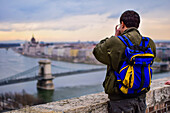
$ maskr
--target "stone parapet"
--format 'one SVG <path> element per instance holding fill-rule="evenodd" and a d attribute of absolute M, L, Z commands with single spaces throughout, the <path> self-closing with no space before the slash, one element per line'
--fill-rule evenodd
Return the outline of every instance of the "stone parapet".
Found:
<path fill-rule="evenodd" d="M 147 101 L 147 106 L 152 106 L 157 104 L 158 103 L 164 102 L 170 100 L 170 85 L 165 85 L 165 82 L 168 80 L 170 80 L 170 77 L 165 77 L 167 78 L 158 79 L 154 80 L 151 85 L 151 89 L 147 94 L 146 103 Z"/>
<path fill-rule="evenodd" d="M 107 113 L 107 103 L 108 99 L 106 94 L 103 92 L 100 93 L 87 95 L 71 99 L 63 100 L 40 105 L 29 107 L 23 109 L 12 111 L 12 113 L 21 113 L 25 112 L 36 113 Z M 151 89 L 147 94 L 147 99 L 146 97 L 148 109 L 147 108 L 146 112 L 150 112 L 161 109 L 162 111 L 166 111 L 170 110 L 167 106 L 169 106 L 169 104 L 166 104 L 170 102 L 170 85 L 165 85 L 164 83 L 168 80 L 170 80 L 170 77 L 169 77 L 161 79 L 153 80 L 151 87 Z"/>

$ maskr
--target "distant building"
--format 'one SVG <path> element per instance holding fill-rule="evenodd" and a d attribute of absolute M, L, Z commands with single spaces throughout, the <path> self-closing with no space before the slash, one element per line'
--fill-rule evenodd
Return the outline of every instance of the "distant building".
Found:
<path fill-rule="evenodd" d="M 163 61 L 170 61 L 170 42 L 166 41 L 162 42 L 157 42 L 156 45 L 157 49 L 156 50 L 156 57 L 162 60 Z"/>
<path fill-rule="evenodd" d="M 70 56 L 74 58 L 77 57 L 79 49 L 71 49 L 70 52 Z"/>
<path fill-rule="evenodd" d="M 65 48 L 64 53 L 64 57 L 66 58 L 70 57 L 70 55 L 71 47 L 65 47 L 64 50 Z"/>
<path fill-rule="evenodd" d="M 25 55 L 36 57 L 41 57 L 50 58 L 56 60 L 66 61 L 71 62 L 91 63 L 93 63 L 98 64 L 99 62 L 97 61 L 92 53 L 93 49 L 96 46 L 94 45 L 96 44 L 87 42 L 67 43 L 58 43 L 50 44 L 52 45 L 42 42 L 38 42 L 34 36 L 33 34 L 30 41 L 26 41 L 23 45 L 22 49 L 19 51 L 22 51 L 22 54 Z"/>
<path fill-rule="evenodd" d="M 38 43 L 34 37 L 34 35 L 33 35 L 30 41 L 31 42 L 27 42 L 27 40 L 24 45 L 23 43 L 23 54 L 27 55 L 31 55 L 36 56 L 44 55 L 44 45 L 39 43 L 39 41 Z"/>
<path fill-rule="evenodd" d="M 82 48 L 82 49 L 79 50 L 78 54 L 78 58 L 86 58 L 86 55 L 87 49 Z"/>

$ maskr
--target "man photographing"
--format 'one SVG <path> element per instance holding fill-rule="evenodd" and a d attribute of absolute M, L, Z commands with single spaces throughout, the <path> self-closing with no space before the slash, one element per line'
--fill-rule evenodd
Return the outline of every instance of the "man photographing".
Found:
<path fill-rule="evenodd" d="M 140 22 L 140 17 L 138 13 L 132 10 L 127 10 L 121 15 L 120 20 L 120 24 L 115 27 L 115 35 L 100 41 L 96 46 L 93 51 L 93 53 L 97 60 L 102 63 L 107 65 L 107 71 L 104 83 L 103 84 L 105 92 L 110 100 L 108 103 L 108 113 L 145 113 L 146 107 L 146 93 L 149 91 L 151 82 L 152 75 L 152 71 L 151 67 L 154 59 L 156 55 L 156 48 L 153 40 L 147 37 L 143 37 L 138 30 Z"/>

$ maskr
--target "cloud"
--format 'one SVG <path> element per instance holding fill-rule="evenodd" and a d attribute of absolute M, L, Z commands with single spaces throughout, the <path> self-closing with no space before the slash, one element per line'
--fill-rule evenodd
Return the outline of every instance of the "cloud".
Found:
<path fill-rule="evenodd" d="M 106 14 L 102 15 L 94 14 L 96 15 L 91 15 L 73 16 L 68 18 L 64 18 L 51 21 L 41 22 L 31 22 L 23 23 L 25 22 L 15 23 L 0 23 L 0 31 L 29 31 L 46 30 L 60 30 L 73 31 L 85 28 L 90 26 L 91 27 L 99 25 L 107 22 L 108 20 L 108 16 L 111 14 Z"/>
<path fill-rule="evenodd" d="M 167 8 L 169 11 L 169 7 L 168 4 L 170 4 L 170 0 L 159 0 L 153 1 L 155 0 L 137 0 L 139 1 L 133 0 L 129 1 L 125 0 L 91 0 L 87 2 L 88 1 L 82 0 L 0 0 L 1 7 L 0 8 L 0 22 L 12 22 L 16 23 L 21 22 L 21 23 L 28 22 L 42 22 L 51 21 L 62 18 L 83 15 L 92 15 L 97 14 L 102 15 L 108 13 L 112 14 L 107 18 L 118 18 L 121 14 L 124 11 L 128 9 L 133 9 L 138 11 L 139 13 L 144 14 L 149 12 L 150 13 L 155 10 L 167 11 Z M 165 15 L 159 14 L 163 16 Z"/>
<path fill-rule="evenodd" d="M 123 12 L 128 9 L 136 10 L 140 14 L 144 33 L 148 34 L 152 31 L 152 27 L 156 31 L 160 31 L 165 28 L 170 28 L 166 26 L 169 26 L 170 22 L 169 21 L 170 15 L 169 10 L 170 12 L 170 6 L 169 8 L 170 0 L 133 0 L 129 1 L 125 0 L 92 0 L 88 1 L 82 0 L 0 0 L 0 30 L 1 34 L 0 35 L 4 37 L 8 36 L 12 38 L 13 37 L 24 37 L 28 32 L 32 34 L 32 32 L 37 32 L 42 33 L 41 37 L 54 37 L 60 34 L 61 38 L 63 33 L 65 38 L 73 38 L 78 37 L 82 35 L 85 37 L 97 37 L 94 39 L 99 40 L 96 38 L 104 35 L 109 35 L 113 32 L 115 24 L 119 23 L 119 18 L 122 13 Z M 47 35 L 45 35 L 45 31 L 49 31 Z M 154 33 L 151 34 L 154 35 Z"/>
<path fill-rule="evenodd" d="M 8 29 L 1 28 L 3 29 L 0 29 L 0 31 L 8 32 L 13 30 L 8 28 Z"/>
<path fill-rule="evenodd" d="M 65 17 L 67 17 L 79 15 L 97 14 L 101 14 L 105 13 L 105 9 L 102 4 L 103 4 L 103 1 L 102 0 L 96 1 L 87 1 L 89 2 L 82 0 L 69 0 L 71 1 L 65 0 L 56 0 L 58 1 L 50 0 L 36 0 L 38 1 L 32 0 L 1 0 L 0 3 L 2 7 L 0 7 L 0 16 L 1 14 L 0 21 L 3 22 L 9 22 L 7 21 L 16 22 L 29 22 L 42 21 L 46 21 L 58 19 Z"/>

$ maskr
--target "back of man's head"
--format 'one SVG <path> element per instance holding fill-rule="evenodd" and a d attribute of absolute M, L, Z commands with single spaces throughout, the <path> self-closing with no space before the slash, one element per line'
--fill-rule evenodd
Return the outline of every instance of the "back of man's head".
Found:
<path fill-rule="evenodd" d="M 128 10 L 126 11 L 121 15 L 120 19 L 120 23 L 123 22 L 126 26 L 127 28 L 132 27 L 138 28 L 139 26 L 140 21 L 140 17 L 138 13 L 132 10 Z"/>

